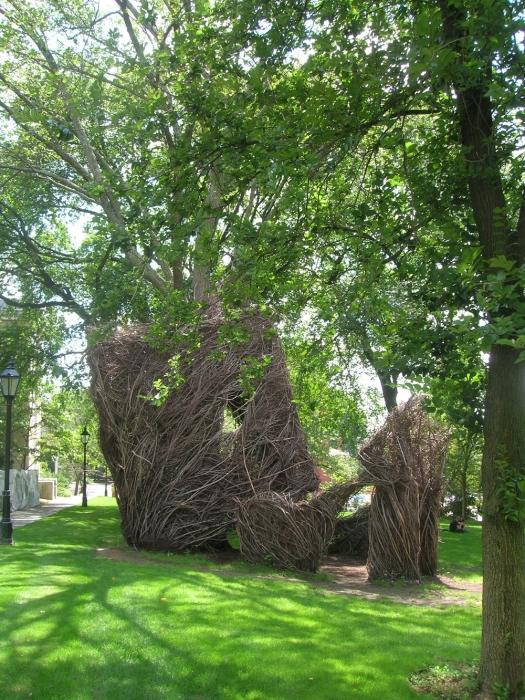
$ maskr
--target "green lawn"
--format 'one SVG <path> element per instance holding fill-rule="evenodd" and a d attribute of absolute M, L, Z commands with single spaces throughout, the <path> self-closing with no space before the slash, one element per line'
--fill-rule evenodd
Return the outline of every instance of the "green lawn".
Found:
<path fill-rule="evenodd" d="M 465 525 L 470 532 L 464 533 L 451 533 L 448 529 L 450 521 L 442 519 L 440 537 L 441 541 L 440 548 L 439 573 L 449 576 L 455 579 L 469 581 L 473 583 L 482 583 L 481 548 L 481 523 L 470 521 Z"/>
<path fill-rule="evenodd" d="M 90 502 L 89 508 L 75 507 L 15 531 L 15 547 L 0 547 L 0 700 L 167 700 L 396 700 L 423 697 L 411 689 L 406 678 L 413 671 L 440 658 L 469 661 L 479 656 L 480 606 L 428 608 L 330 594 L 304 583 L 293 583 L 277 578 L 263 579 L 242 573 L 237 577 L 196 570 L 194 557 L 176 557 L 177 565 L 158 563 L 143 565 L 116 562 L 95 557 L 95 549 L 119 534 L 117 509 L 113 500 L 100 498 Z M 449 570 L 455 547 L 464 547 L 444 536 Z M 467 550 L 460 550 L 464 562 Z"/>

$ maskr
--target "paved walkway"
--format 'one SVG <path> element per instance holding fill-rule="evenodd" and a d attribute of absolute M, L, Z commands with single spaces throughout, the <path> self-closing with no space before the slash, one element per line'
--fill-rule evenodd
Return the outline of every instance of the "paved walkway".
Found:
<path fill-rule="evenodd" d="M 53 501 L 48 501 L 42 500 L 40 505 L 35 507 L 11 512 L 11 518 L 14 529 L 18 528 L 65 509 L 82 503 L 82 495 L 81 495 L 69 497 L 60 497 Z M 104 495 L 104 484 L 87 484 L 87 491 L 88 505 L 90 498 Z"/>

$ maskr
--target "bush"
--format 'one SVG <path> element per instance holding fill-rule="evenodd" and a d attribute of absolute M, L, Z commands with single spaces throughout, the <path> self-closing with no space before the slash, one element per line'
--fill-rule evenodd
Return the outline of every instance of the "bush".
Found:
<path fill-rule="evenodd" d="M 446 514 L 451 512 L 454 516 L 461 515 L 462 511 L 463 501 L 460 495 L 456 494 L 452 494 L 445 498 L 441 512 L 442 516 L 446 516 Z M 466 518 L 472 518 L 476 516 L 481 505 L 479 498 L 476 494 L 467 494 L 466 511 Z"/>

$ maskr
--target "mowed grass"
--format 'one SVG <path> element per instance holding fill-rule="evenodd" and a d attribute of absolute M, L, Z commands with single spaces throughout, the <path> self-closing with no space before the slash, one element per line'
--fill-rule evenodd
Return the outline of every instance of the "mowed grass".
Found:
<path fill-rule="evenodd" d="M 433 697 L 416 693 L 406 679 L 412 672 L 441 658 L 468 662 L 479 656 L 480 610 L 475 606 L 422 607 L 327 593 L 306 583 L 291 583 L 278 578 L 265 579 L 242 573 L 236 576 L 196 569 L 192 556 L 178 557 L 176 567 L 168 563 L 132 564 L 95 557 L 96 548 L 119 536 L 118 511 L 112 499 L 93 499 L 86 510 L 78 506 L 16 530 L 14 547 L 0 547 L 0 700 L 178 700 L 399 700 Z"/>
<path fill-rule="evenodd" d="M 482 583 L 481 523 L 473 521 L 466 522 L 466 528 L 470 531 L 463 533 L 452 533 L 448 530 L 450 521 L 442 519 L 441 524 L 439 556 L 439 566 L 438 573 L 460 580 L 468 581 L 472 583 Z"/>

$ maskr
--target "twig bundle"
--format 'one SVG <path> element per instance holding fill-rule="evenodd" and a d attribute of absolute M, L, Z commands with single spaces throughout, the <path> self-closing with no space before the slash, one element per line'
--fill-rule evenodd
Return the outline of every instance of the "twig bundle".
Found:
<path fill-rule="evenodd" d="M 190 350 L 181 346 L 160 354 L 144 340 L 148 328 L 144 326 L 121 330 L 113 337 L 90 348 L 88 359 L 92 372 L 92 390 L 100 418 L 100 444 L 117 488 L 123 530 L 127 543 L 146 548 L 175 551 L 195 547 L 215 547 L 235 526 L 235 511 L 240 500 L 271 491 L 283 494 L 291 504 L 317 488 L 319 482 L 300 427 L 282 347 L 269 320 L 257 314 L 246 313 L 243 320 L 248 340 L 237 345 L 218 347 L 219 330 L 224 321 L 220 316 L 203 318 L 199 330 L 200 344 Z M 184 380 L 159 407 L 147 398 L 154 394 L 154 381 L 170 375 L 169 358 L 180 353 L 180 373 Z M 258 361 L 271 358 L 263 377 L 254 380 L 254 395 L 247 399 L 239 380 L 248 357 Z M 225 411 L 228 407 L 237 421 L 238 429 L 225 433 Z"/>
<path fill-rule="evenodd" d="M 434 575 L 437 565 L 437 548 L 443 467 L 451 433 L 431 421 L 423 406 L 424 396 L 413 397 L 389 414 L 385 423 L 362 447 L 358 457 L 364 469 L 361 479 L 375 486 L 371 501 L 369 535 L 369 548 L 367 565 L 370 578 L 404 578 L 408 580 L 420 580 L 421 575 Z"/>
<path fill-rule="evenodd" d="M 351 515 L 341 517 L 337 519 L 334 531 L 334 535 L 328 550 L 330 554 L 353 555 L 351 554 L 367 555 L 369 548 L 369 530 L 370 506 L 366 505 L 359 508 Z"/>
<path fill-rule="evenodd" d="M 259 494 L 248 500 L 239 500 L 237 514 L 237 530 L 240 538 L 241 552 L 245 558 L 254 563 L 270 563 L 276 567 L 293 569 L 304 572 L 315 572 L 326 555 L 329 542 L 333 536 L 337 515 L 351 495 L 361 488 L 362 484 L 357 482 L 333 486 L 311 501 L 295 503 L 287 496 L 273 492 Z"/>

